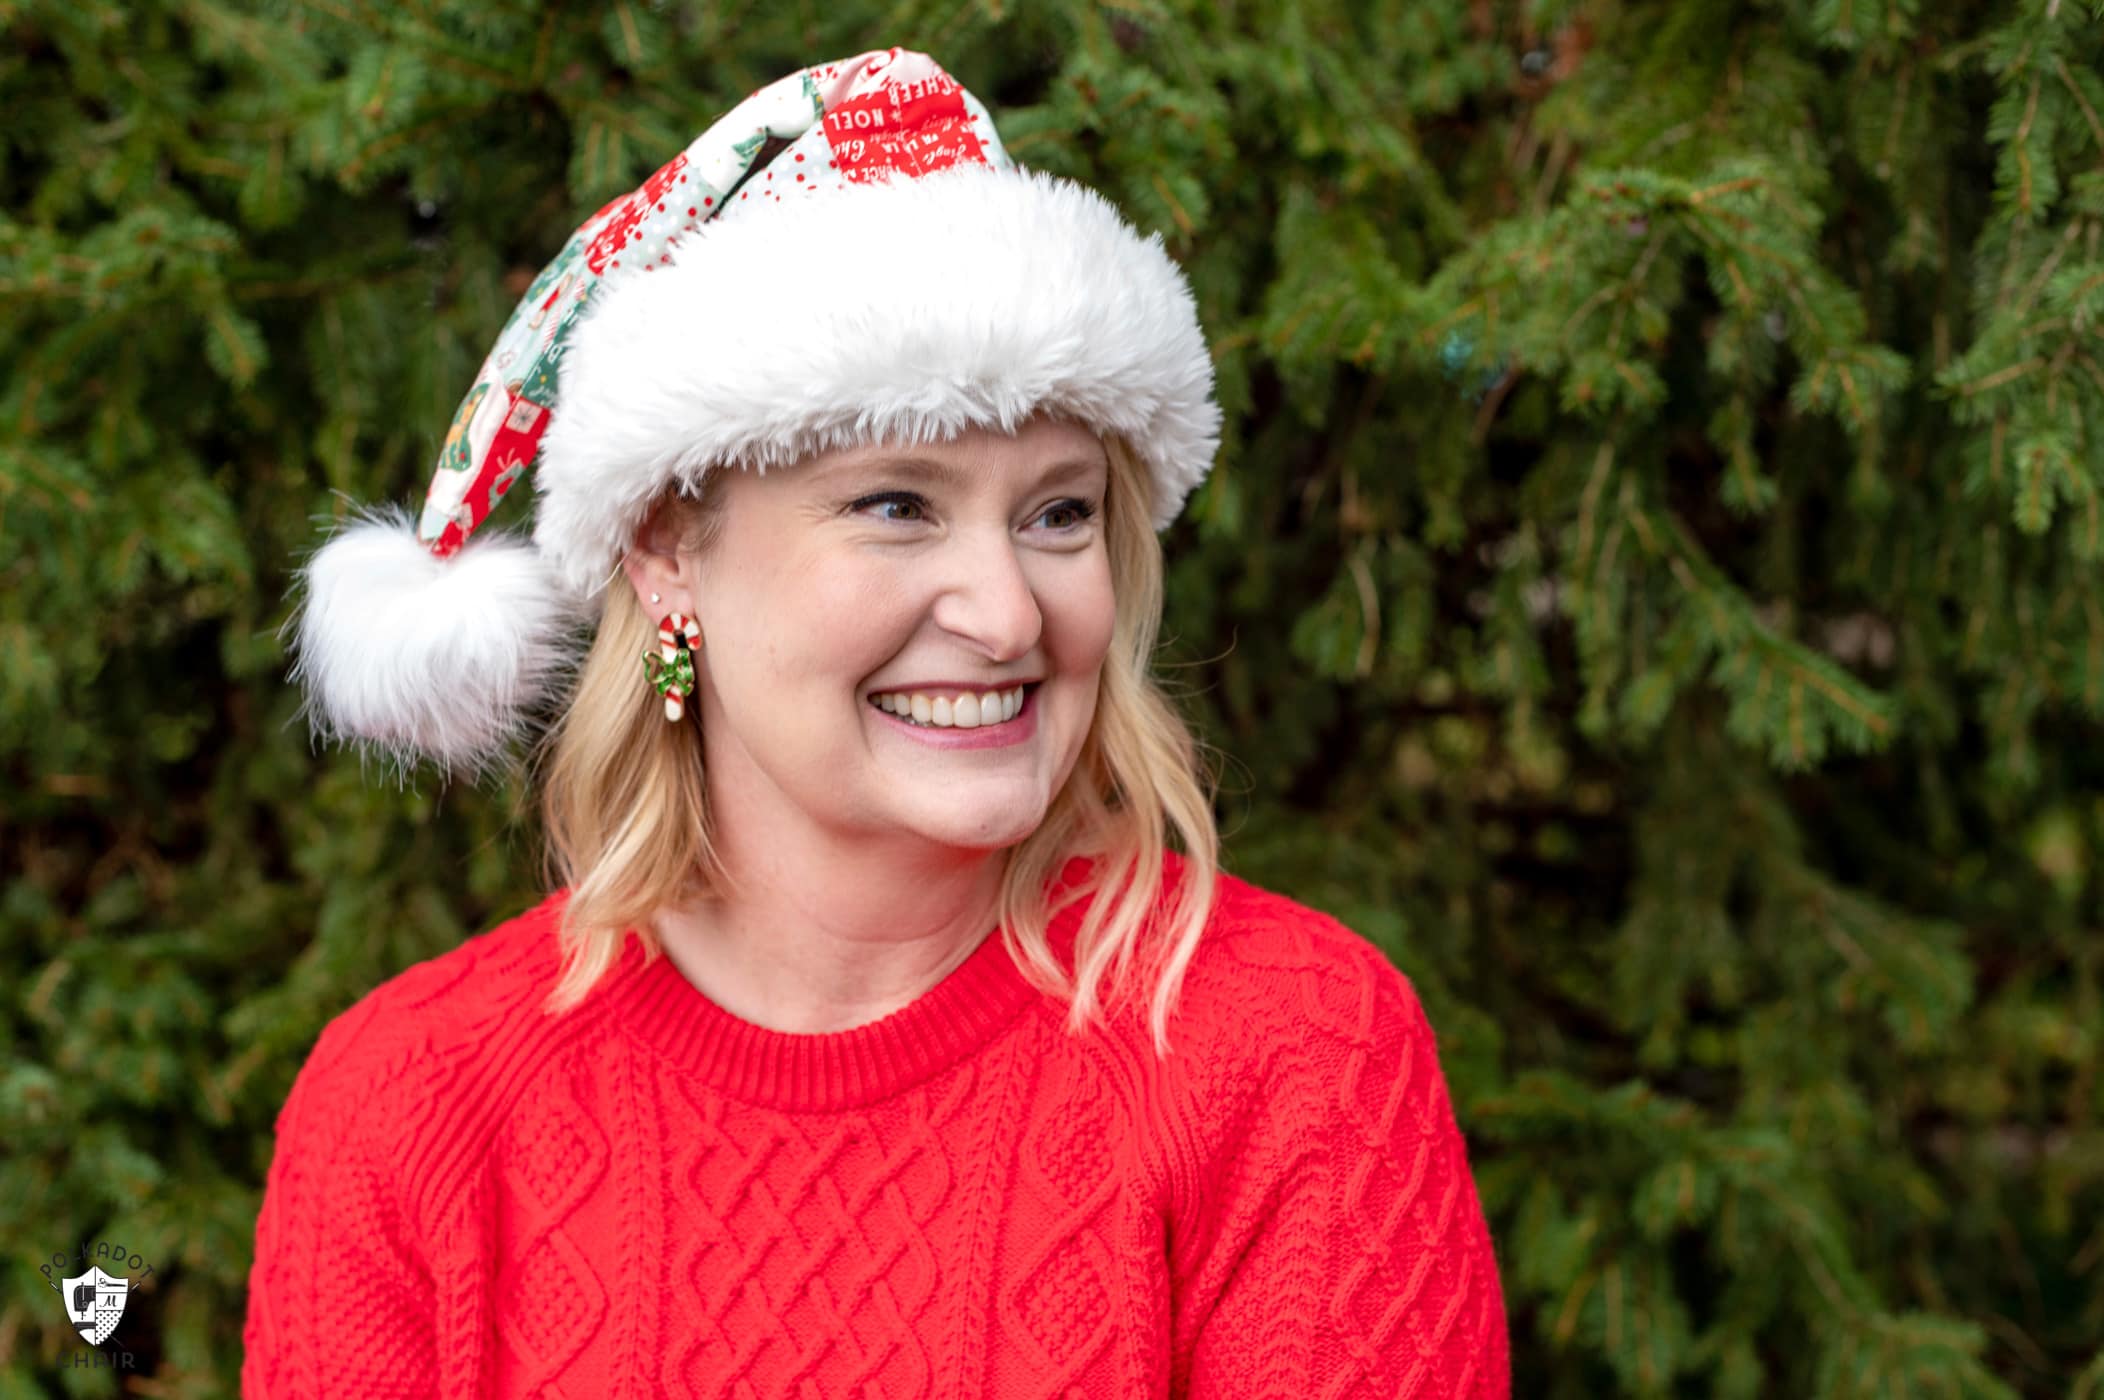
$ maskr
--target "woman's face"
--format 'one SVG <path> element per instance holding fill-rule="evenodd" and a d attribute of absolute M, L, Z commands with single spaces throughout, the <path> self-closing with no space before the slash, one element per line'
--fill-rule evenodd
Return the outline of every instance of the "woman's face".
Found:
<path fill-rule="evenodd" d="M 988 851 L 1015 845 L 1036 829 L 1077 761 L 1096 708 L 1101 667 L 1111 642 L 1115 609 L 1103 521 L 1110 462 L 1100 441 L 1088 429 L 1040 416 L 1013 435 L 974 429 L 949 442 L 906 448 L 867 446 L 832 451 L 776 471 L 731 470 L 723 487 L 721 531 L 699 556 L 680 556 L 678 579 L 688 585 L 650 610 L 659 615 L 684 598 L 701 631 L 696 690 L 711 799 L 722 823 L 740 823 L 740 843 L 791 834 L 780 823 L 815 822 L 835 837 L 908 841 Z M 885 695 L 932 723 L 924 728 L 873 703 Z M 1003 721 L 999 695 L 1024 685 L 1021 712 Z"/>

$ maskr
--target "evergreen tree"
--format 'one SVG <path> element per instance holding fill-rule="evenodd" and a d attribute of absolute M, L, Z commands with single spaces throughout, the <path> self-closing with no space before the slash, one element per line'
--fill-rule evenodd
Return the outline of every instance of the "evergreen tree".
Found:
<path fill-rule="evenodd" d="M 1229 773 L 1221 811 L 1231 870 L 1333 912 L 1390 952 L 1426 1000 L 1502 1257 L 1521 1395 L 2094 1396 L 2104 1392 L 2103 761 L 2092 751 L 2104 701 L 2104 87 L 2099 0 L 1261 0 L 1238 6 L 923 1 L 805 7 L 523 0 L 20 0 L 0 6 L 0 757 L 0 967 L 0 1243 L 0 1394 L 116 1393 L 125 1376 L 60 1368 L 82 1346 L 36 1265 L 87 1240 L 122 1240 L 154 1264 L 118 1331 L 155 1394 L 232 1395 L 252 1235 L 276 1110 L 321 1025 L 385 977 L 530 904 L 541 890 L 528 785 L 389 787 L 343 752 L 312 752 L 284 677 L 288 574 L 350 501 L 414 500 L 490 337 L 566 235 L 755 87 L 808 62 L 894 44 L 928 51 L 989 103 L 1017 160 L 1098 185 L 1188 267 L 1215 350 L 1229 429 L 1218 468 L 1170 534 L 1166 674 Z"/>

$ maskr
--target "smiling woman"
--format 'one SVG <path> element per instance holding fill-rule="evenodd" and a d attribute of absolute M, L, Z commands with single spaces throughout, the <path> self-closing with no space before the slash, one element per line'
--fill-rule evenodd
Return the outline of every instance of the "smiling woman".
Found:
<path fill-rule="evenodd" d="M 1148 474 L 1122 440 L 1040 411 L 1012 435 L 976 427 L 902 457 L 886 443 L 830 451 L 783 471 L 712 473 L 698 493 L 668 487 L 650 506 L 625 566 L 630 588 L 610 589 L 577 689 L 543 747 L 544 811 L 557 884 L 572 891 L 564 923 L 568 968 L 549 1004 L 567 1010 L 612 966 L 630 929 L 644 929 L 717 1004 L 781 1031 L 847 1029 L 902 1005 L 990 929 L 1004 928 L 1079 1030 L 1097 1010 L 1103 977 L 1138 954 L 1168 964 L 1203 934 L 1211 889 L 1194 879 L 1182 908 L 1154 909 L 1167 833 L 1173 828 L 1197 871 L 1216 865 L 1217 841 L 1193 737 L 1150 673 L 1161 606 L 1162 554 L 1147 516 Z M 1067 981 L 1048 945 L 1046 888 L 1063 862 L 1082 854 L 1143 881 L 1140 896 L 1109 907 L 1080 984 Z M 961 926 L 895 974 L 826 930 L 851 928 L 894 889 L 919 902 L 946 882 L 960 885 Z M 698 725 L 674 729 L 635 704 L 635 656 L 654 638 L 659 608 L 693 616 L 700 636 Z M 753 907 L 716 892 L 755 868 L 825 871 L 844 909 L 820 909 L 809 874 L 783 883 L 792 896 Z M 954 696 L 1023 686 L 1014 721 L 959 730 Z M 886 693 L 921 700 L 929 729 L 870 703 Z M 1151 1016 L 1156 1043 L 1166 1046 L 1174 982 Z M 1116 805 L 1119 790 L 1149 794 L 1145 816 Z M 814 965 L 838 970 L 835 984 L 798 988 Z M 880 504 L 916 501 L 913 516 L 887 516 Z M 1145 971 L 1175 978 L 1180 964 Z M 901 909 L 906 928 L 926 918 Z"/>
<path fill-rule="evenodd" d="M 1182 270 L 1092 190 L 1013 166 L 982 107 L 926 56 L 892 48 L 806 69 L 756 92 L 627 198 L 594 215 L 528 291 L 460 412 L 416 529 L 386 515 L 355 521 L 308 562 L 296 665 L 319 729 L 398 759 L 488 769 L 547 697 L 557 712 L 536 750 L 552 891 L 529 911 L 384 984 L 326 1028 L 286 1102 L 257 1233 L 244 1395 L 597 1395 L 1504 1396 L 1505 1316 L 1495 1260 L 1428 1022 L 1408 981 L 1365 940 L 1327 915 L 1222 872 L 1202 748 L 1152 673 L 1163 600 L 1162 532 L 1209 470 L 1220 439 L 1211 361 Z M 537 504 L 531 540 L 480 528 L 531 463 Z"/>

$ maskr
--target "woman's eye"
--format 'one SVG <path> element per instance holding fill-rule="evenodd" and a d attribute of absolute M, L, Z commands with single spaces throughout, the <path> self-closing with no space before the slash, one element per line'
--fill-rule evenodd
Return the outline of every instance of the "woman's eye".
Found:
<path fill-rule="evenodd" d="M 854 502 L 851 508 L 858 512 L 870 506 L 880 506 L 901 505 L 917 511 L 925 509 L 925 502 L 915 494 L 904 492 L 888 492 L 866 497 Z M 919 518 L 911 516 L 884 516 L 887 520 L 910 521 Z"/>
<path fill-rule="evenodd" d="M 1068 523 L 1053 527 L 1065 531 L 1077 530 L 1095 514 L 1096 508 L 1092 502 L 1076 498 L 1061 502 L 1049 507 L 1041 518 L 1063 515 L 1071 517 Z"/>
<path fill-rule="evenodd" d="M 851 504 L 850 510 L 859 513 L 872 508 L 886 509 L 896 507 L 917 513 L 909 515 L 885 514 L 878 518 L 900 523 L 917 523 L 925 518 L 927 503 L 918 493 L 893 491 L 875 494 L 858 499 Z M 1048 507 L 1038 518 L 1058 521 L 1050 528 L 1063 533 L 1076 531 L 1096 514 L 1097 506 L 1091 501 L 1072 497 Z"/>

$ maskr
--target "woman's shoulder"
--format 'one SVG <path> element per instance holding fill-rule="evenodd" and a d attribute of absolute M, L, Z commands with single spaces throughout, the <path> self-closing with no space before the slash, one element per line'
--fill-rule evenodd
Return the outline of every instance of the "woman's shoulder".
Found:
<path fill-rule="evenodd" d="M 1414 986 L 1381 948 L 1336 916 L 1293 897 L 1224 871 L 1219 872 L 1215 905 L 1185 983 L 1188 1004 L 1196 1015 L 1235 1028 L 1237 1036 L 1265 1052 L 1320 1037 L 1355 1046 L 1423 1027 L 1424 1017 Z"/>
<path fill-rule="evenodd" d="M 1388 1061 L 1423 1058 L 1436 1052 L 1415 987 L 1382 949 L 1336 915 L 1222 868 L 1214 870 L 1211 906 L 1174 989 L 1165 1029 L 1170 1052 L 1163 1063 L 1152 1040 L 1154 978 L 1123 985 L 1108 1012 L 1123 1059 L 1149 1083 L 1162 1082 L 1211 1100 L 1222 1113 L 1251 1096 L 1266 1098 L 1318 1092 L 1324 1072 L 1372 1057 Z M 1156 939 L 1177 908 L 1175 895 L 1191 862 L 1172 850 L 1165 857 L 1151 921 Z M 1145 962 L 1159 969 L 1170 948 L 1159 942 Z"/>
<path fill-rule="evenodd" d="M 335 1113 L 364 1117 L 388 1104 L 420 1105 L 448 1081 L 467 1077 L 477 1046 L 491 1044 L 499 1027 L 533 1013 L 556 972 L 560 954 L 553 927 L 566 891 L 556 891 L 528 909 L 386 979 L 326 1023 L 300 1071 L 280 1121 L 296 1097 L 311 1107 L 326 1102 Z"/>
<path fill-rule="evenodd" d="M 1257 1150 L 1267 1170 L 1283 1170 L 1304 1151 L 1321 1151 L 1329 1161 L 1356 1160 L 1375 1144 L 1405 1159 L 1451 1129 L 1450 1099 L 1434 1032 L 1414 985 L 1383 949 L 1341 919 L 1303 901 L 1223 871 L 1206 933 L 1189 966 L 1169 1032 L 1176 1053 L 1158 1071 L 1150 1065 L 1142 1074 L 1161 1094 L 1167 1122 L 1185 1148 L 1167 1158 L 1173 1197 L 1190 1204 L 1215 1197 L 1248 1151 Z"/>

